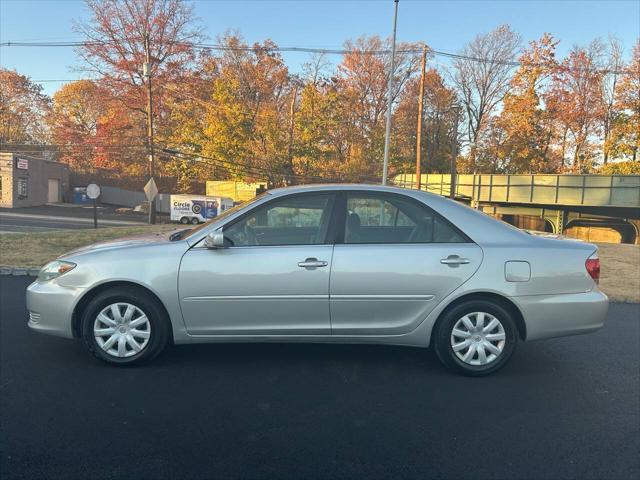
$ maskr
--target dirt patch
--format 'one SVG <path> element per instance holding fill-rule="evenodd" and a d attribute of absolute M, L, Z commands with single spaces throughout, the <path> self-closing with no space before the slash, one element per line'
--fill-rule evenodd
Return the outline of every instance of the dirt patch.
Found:
<path fill-rule="evenodd" d="M 640 303 L 640 245 L 598 243 L 601 264 L 601 268 L 600 287 L 609 297 L 613 301 L 629 302 Z"/>

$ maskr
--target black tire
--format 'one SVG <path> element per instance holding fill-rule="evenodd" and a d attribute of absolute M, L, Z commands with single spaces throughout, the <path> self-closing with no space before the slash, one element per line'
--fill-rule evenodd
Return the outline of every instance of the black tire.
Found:
<path fill-rule="evenodd" d="M 192 225 L 193 224 L 198 224 L 200 223 L 197 217 L 192 217 L 190 221 Z"/>
<path fill-rule="evenodd" d="M 488 300 L 470 300 L 451 308 L 436 324 L 432 338 L 434 350 L 442 363 L 450 369 L 458 373 L 469 376 L 484 376 L 495 372 L 505 365 L 514 352 L 518 341 L 517 327 L 510 313 L 502 306 Z M 492 361 L 484 365 L 472 365 L 459 358 L 454 351 L 451 344 L 453 328 L 461 318 L 475 312 L 485 312 L 494 316 L 502 325 L 505 336 L 504 345 L 501 353 Z M 474 353 L 473 358 L 478 355 Z"/>
<path fill-rule="evenodd" d="M 160 354 L 169 342 L 171 337 L 170 328 L 170 322 L 166 314 L 156 299 L 142 289 L 126 287 L 114 287 L 99 293 L 89 303 L 83 312 L 82 321 L 82 338 L 87 349 L 97 358 L 110 364 L 121 366 L 146 363 L 150 361 Z M 150 331 L 148 342 L 140 352 L 127 357 L 116 357 L 104 351 L 98 344 L 93 331 L 95 319 L 104 308 L 116 302 L 125 302 L 137 307 L 145 314 L 149 321 Z"/>
<path fill-rule="evenodd" d="M 180 222 L 180 223 L 185 225 L 188 224 L 189 224 L 189 218 L 187 217 L 181 217 Z"/>

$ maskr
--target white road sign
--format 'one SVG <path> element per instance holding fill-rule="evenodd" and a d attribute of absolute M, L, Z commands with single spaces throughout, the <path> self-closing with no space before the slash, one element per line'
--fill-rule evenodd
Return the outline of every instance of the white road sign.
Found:
<path fill-rule="evenodd" d="M 93 183 L 88 185 L 86 190 L 87 196 L 91 199 L 97 199 L 100 195 L 100 187 L 96 184 Z"/>
<path fill-rule="evenodd" d="M 151 178 L 147 183 L 144 188 L 144 192 L 147 198 L 150 202 L 156 197 L 158 193 L 158 189 L 155 182 L 153 178 Z"/>

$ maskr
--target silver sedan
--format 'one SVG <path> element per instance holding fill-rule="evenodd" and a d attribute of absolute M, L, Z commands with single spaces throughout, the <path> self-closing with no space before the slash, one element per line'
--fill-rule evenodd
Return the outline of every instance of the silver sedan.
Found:
<path fill-rule="evenodd" d="M 600 266 L 596 246 L 588 243 L 536 237 L 458 203 L 420 191 L 366 185 L 325 185 L 275 189 L 198 227 L 170 233 L 105 242 L 68 253 L 43 268 L 37 280 L 26 289 L 30 328 L 36 331 L 82 340 L 91 353 L 110 364 L 125 365 L 151 360 L 171 343 L 224 342 L 324 342 L 389 344 L 432 348 L 447 367 L 468 375 L 483 375 L 496 371 L 510 359 L 518 342 L 592 332 L 602 328 L 609 300 L 597 287 Z"/>

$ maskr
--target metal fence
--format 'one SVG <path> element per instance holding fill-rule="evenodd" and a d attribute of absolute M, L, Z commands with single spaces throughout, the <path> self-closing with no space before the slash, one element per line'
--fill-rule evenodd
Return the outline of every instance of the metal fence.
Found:
<path fill-rule="evenodd" d="M 134 207 L 147 202 L 146 196 L 143 192 L 127 190 L 116 187 L 106 186 L 101 186 L 101 195 L 99 201 L 104 204 L 127 207 Z M 170 213 L 170 194 L 159 194 L 156 198 L 156 211 L 163 213 Z"/>

